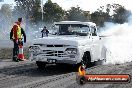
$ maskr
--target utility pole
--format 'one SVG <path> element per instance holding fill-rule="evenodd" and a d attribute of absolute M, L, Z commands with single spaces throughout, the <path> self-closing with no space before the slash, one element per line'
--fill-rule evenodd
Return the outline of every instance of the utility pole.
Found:
<path fill-rule="evenodd" d="M 43 0 L 41 0 L 42 8 L 41 6 L 42 10 L 42 22 L 43 20 Z"/>

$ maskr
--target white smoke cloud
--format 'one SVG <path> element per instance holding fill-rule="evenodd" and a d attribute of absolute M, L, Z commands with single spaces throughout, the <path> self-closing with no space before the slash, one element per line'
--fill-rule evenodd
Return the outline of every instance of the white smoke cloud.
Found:
<path fill-rule="evenodd" d="M 100 29 L 103 31 L 100 34 L 100 35 L 107 36 L 109 37 L 106 37 L 105 45 L 107 49 L 107 63 L 117 64 L 118 62 L 118 64 L 132 61 L 132 24 L 131 26 L 132 22 L 130 20 L 128 23 L 120 24 L 106 23 L 104 28 Z M 131 18 L 130 16 L 129 20 Z"/>

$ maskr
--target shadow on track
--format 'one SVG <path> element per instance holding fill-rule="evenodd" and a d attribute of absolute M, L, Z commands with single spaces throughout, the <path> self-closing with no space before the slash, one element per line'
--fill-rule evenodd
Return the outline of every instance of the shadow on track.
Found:
<path fill-rule="evenodd" d="M 55 75 L 59 75 L 68 73 L 75 72 L 75 70 L 73 66 L 67 65 L 47 65 L 46 68 L 42 69 L 38 69 L 36 65 L 34 63 L 30 63 L 32 64 L 19 66 L 13 67 L 9 67 L 1 69 L 0 70 L 0 74 L 4 74 L 5 76 L 9 76 L 13 75 L 17 77 L 18 76 L 22 76 L 37 77 L 42 77 Z M 0 78 L 2 78 L 1 76 Z"/>

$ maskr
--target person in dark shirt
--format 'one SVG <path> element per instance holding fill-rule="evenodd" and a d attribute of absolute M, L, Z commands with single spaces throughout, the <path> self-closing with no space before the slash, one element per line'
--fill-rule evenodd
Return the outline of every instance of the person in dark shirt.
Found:
<path fill-rule="evenodd" d="M 49 31 L 47 29 L 45 25 L 42 31 L 41 30 L 42 35 L 42 39 L 44 36 L 44 34 L 47 38 L 48 36 Z"/>

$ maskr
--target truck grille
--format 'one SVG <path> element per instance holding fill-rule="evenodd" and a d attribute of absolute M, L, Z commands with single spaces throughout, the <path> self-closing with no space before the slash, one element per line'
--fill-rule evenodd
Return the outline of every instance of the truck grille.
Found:
<path fill-rule="evenodd" d="M 35 44 L 33 45 L 38 45 L 42 47 L 65 47 L 70 45 L 55 45 L 57 44 L 53 45 L 51 45 L 47 44 L 49 45 L 45 44 Z"/>
<path fill-rule="evenodd" d="M 68 56 L 66 55 L 65 55 L 64 51 L 59 51 L 47 50 L 43 50 L 42 52 L 38 53 L 34 53 L 35 56 L 42 54 L 44 56 L 50 56 L 63 57 Z"/>
<path fill-rule="evenodd" d="M 47 47 L 63 47 L 63 45 L 47 45 Z"/>

